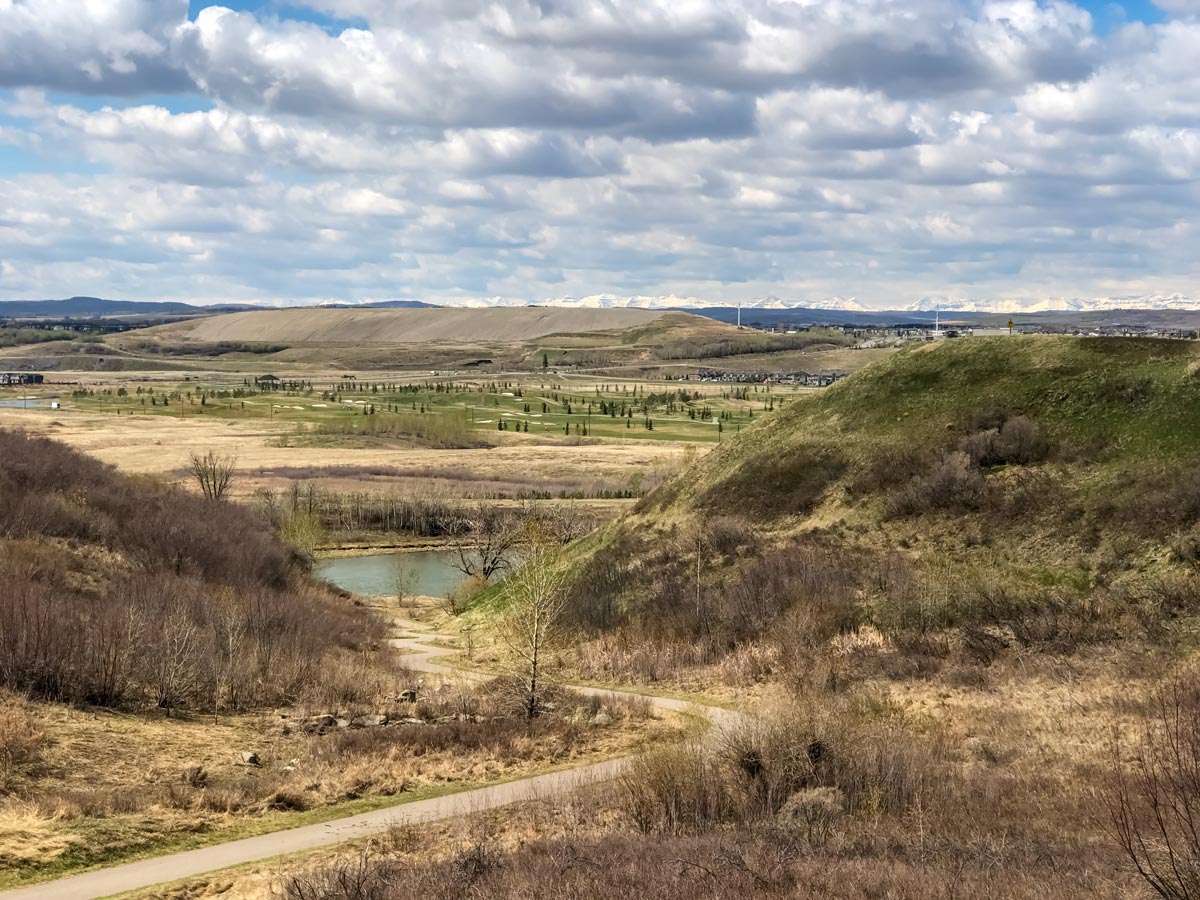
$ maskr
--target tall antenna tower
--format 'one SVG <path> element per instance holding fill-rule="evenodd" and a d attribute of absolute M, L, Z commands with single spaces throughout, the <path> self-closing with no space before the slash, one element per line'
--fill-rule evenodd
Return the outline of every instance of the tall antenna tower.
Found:
<path fill-rule="evenodd" d="M 740 329 L 742 328 L 741 321 L 741 315 L 742 303 L 739 299 L 737 306 L 737 328 Z"/>

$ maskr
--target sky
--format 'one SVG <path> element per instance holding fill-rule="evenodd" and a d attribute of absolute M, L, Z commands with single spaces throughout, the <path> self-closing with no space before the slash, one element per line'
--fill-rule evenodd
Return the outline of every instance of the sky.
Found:
<path fill-rule="evenodd" d="M 407 299 L 437 302 L 543 302 L 600 295 L 805 304 L 842 297 L 885 308 L 928 298 L 1188 298 L 1200 301 L 1200 0 L 1132 0 L 1124 3 L 999 0 L 233 0 L 0 0 L 0 301 L 72 296 L 279 304 Z"/>

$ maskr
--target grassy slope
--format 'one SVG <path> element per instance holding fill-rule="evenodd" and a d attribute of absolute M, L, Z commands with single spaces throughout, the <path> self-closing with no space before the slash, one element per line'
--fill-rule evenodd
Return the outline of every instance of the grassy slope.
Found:
<path fill-rule="evenodd" d="M 843 546 L 892 550 L 984 571 L 993 570 L 1043 583 L 1069 583 L 1084 589 L 1105 571 L 1144 570 L 1171 562 L 1171 543 L 1190 527 L 1186 486 L 1200 433 L 1200 378 L 1195 377 L 1197 346 L 1186 341 L 1034 337 L 953 340 L 904 350 L 819 393 L 799 396 L 776 414 L 764 416 L 638 505 L 637 510 L 577 547 L 573 556 L 579 564 L 613 543 L 649 548 L 702 518 L 733 517 L 745 521 L 761 544 L 777 543 L 790 535 L 814 532 Z M 1048 459 L 1034 465 L 990 467 L 979 471 L 992 499 L 977 508 L 937 509 L 903 517 L 889 513 L 888 498 L 937 465 L 942 455 L 961 446 L 979 413 L 999 409 L 1034 419 L 1052 448 Z M 1023 488 L 1033 497 L 1022 505 L 1014 499 Z"/>
<path fill-rule="evenodd" d="M 736 485 L 749 474 L 760 476 L 795 457 L 826 453 L 843 461 L 848 481 L 879 455 L 953 448 L 956 439 L 971 430 L 970 419 L 978 413 L 996 409 L 1033 418 L 1057 449 L 1056 459 L 1078 473 L 1104 481 L 1130 467 L 1169 466 L 1192 456 L 1200 429 L 1200 380 L 1193 375 L 1197 351 L 1192 343 L 1168 341 L 1033 337 L 1025 338 L 983 338 L 919 346 L 885 359 L 823 392 L 800 397 L 775 416 L 764 418 L 707 460 L 699 472 L 677 485 L 676 503 L 701 507 L 724 486 Z M 749 506 L 745 512 L 764 524 L 796 510 Z"/>

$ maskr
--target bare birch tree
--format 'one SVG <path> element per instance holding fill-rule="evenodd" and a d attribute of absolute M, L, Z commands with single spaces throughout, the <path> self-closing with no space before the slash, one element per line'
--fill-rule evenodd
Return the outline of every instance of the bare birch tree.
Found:
<path fill-rule="evenodd" d="M 169 718 L 173 708 L 182 705 L 195 689 L 197 676 L 194 659 L 198 641 L 198 631 L 182 605 L 176 605 L 166 616 L 161 625 L 161 630 L 152 665 L 153 669 L 156 705 L 166 711 Z"/>
<path fill-rule="evenodd" d="M 508 580 L 509 609 L 500 629 L 500 636 L 510 654 L 522 699 L 522 706 L 527 718 L 533 719 L 540 713 L 552 656 L 565 642 L 567 637 L 565 575 L 552 544 L 536 537 L 529 544 L 525 562 Z"/>

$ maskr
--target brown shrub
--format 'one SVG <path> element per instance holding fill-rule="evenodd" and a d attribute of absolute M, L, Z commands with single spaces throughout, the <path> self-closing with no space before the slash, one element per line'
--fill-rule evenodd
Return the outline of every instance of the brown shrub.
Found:
<path fill-rule="evenodd" d="M 705 524 L 704 541 L 713 552 L 724 557 L 732 557 L 745 547 L 751 545 L 755 539 L 753 528 L 747 520 L 740 516 L 724 515 L 711 518 Z"/>
<path fill-rule="evenodd" d="M 18 779 L 36 769 L 41 762 L 48 742 L 48 736 L 38 723 L 31 708 L 24 699 L 7 692 L 0 691 L 0 793 L 7 791 Z"/>
<path fill-rule="evenodd" d="M 1108 877 L 1095 871 L 1064 870 L 1055 858 L 1013 858 L 991 846 L 972 859 L 965 854 L 927 855 L 915 860 L 898 856 L 843 855 L 800 848 L 781 829 L 750 834 L 717 833 L 650 837 L 620 833 L 536 840 L 508 853 L 494 853 L 478 843 L 447 860 L 432 861 L 384 856 L 348 855 L 322 867 L 283 879 L 278 887 L 284 900 L 460 900 L 477 897 L 492 900 L 627 900 L 727 900 L 733 898 L 784 900 L 821 897 L 825 900 L 956 900 L 965 896 L 995 900 L 1121 900 L 1128 895 Z"/>
<path fill-rule="evenodd" d="M 851 701 L 805 707 L 797 705 L 772 711 L 763 717 L 743 717 L 723 727 L 716 742 L 697 742 L 650 752 L 633 763 L 621 779 L 620 806 L 631 823 L 644 833 L 695 833 L 728 824 L 744 827 L 773 820 L 796 793 L 817 788 L 837 789 L 848 810 L 899 815 L 917 800 L 927 803 L 939 796 L 948 774 L 940 745 L 916 737 L 899 725 L 865 718 Z"/>
<path fill-rule="evenodd" d="M 944 455 L 939 463 L 928 474 L 910 481 L 904 488 L 888 496 L 885 502 L 885 512 L 890 518 L 918 515 L 928 511 L 972 511 L 980 508 L 985 500 L 986 486 L 983 478 L 966 453 L 955 451 Z"/>
<path fill-rule="evenodd" d="M 1131 760 L 1123 758 L 1120 744 L 1114 748 L 1114 770 L 1106 798 L 1111 835 L 1141 878 L 1163 900 L 1194 900 L 1200 896 L 1200 788 L 1200 680 L 1191 672 L 1164 685 L 1153 698 L 1150 723 L 1144 729 Z"/>
<path fill-rule="evenodd" d="M 1103 513 L 1116 524 L 1144 537 L 1158 537 L 1190 529 L 1200 522 L 1200 474 L 1193 464 L 1149 475 L 1137 475 L 1132 478 L 1125 499 L 1112 499 Z"/>
<path fill-rule="evenodd" d="M 988 467 L 1002 465 L 1027 465 L 1045 460 L 1050 453 L 1050 443 L 1043 435 L 1037 423 L 1025 416 L 1005 417 L 1000 426 L 975 432 L 962 440 L 961 447 L 974 465 Z"/>
<path fill-rule="evenodd" d="M 243 508 L 120 476 L 113 469 L 55 442 L 0 431 L 0 535 L 36 543 L 48 537 L 66 538 L 101 548 L 105 553 L 81 555 L 87 578 L 67 578 L 62 569 L 75 558 L 67 549 L 43 554 L 0 551 L 0 685 L 34 697 L 107 706 L 152 704 L 164 708 L 234 708 L 291 702 L 316 685 L 324 663 L 340 654 L 368 648 L 376 627 L 369 613 L 338 603 L 331 593 L 306 581 L 264 522 Z"/>

